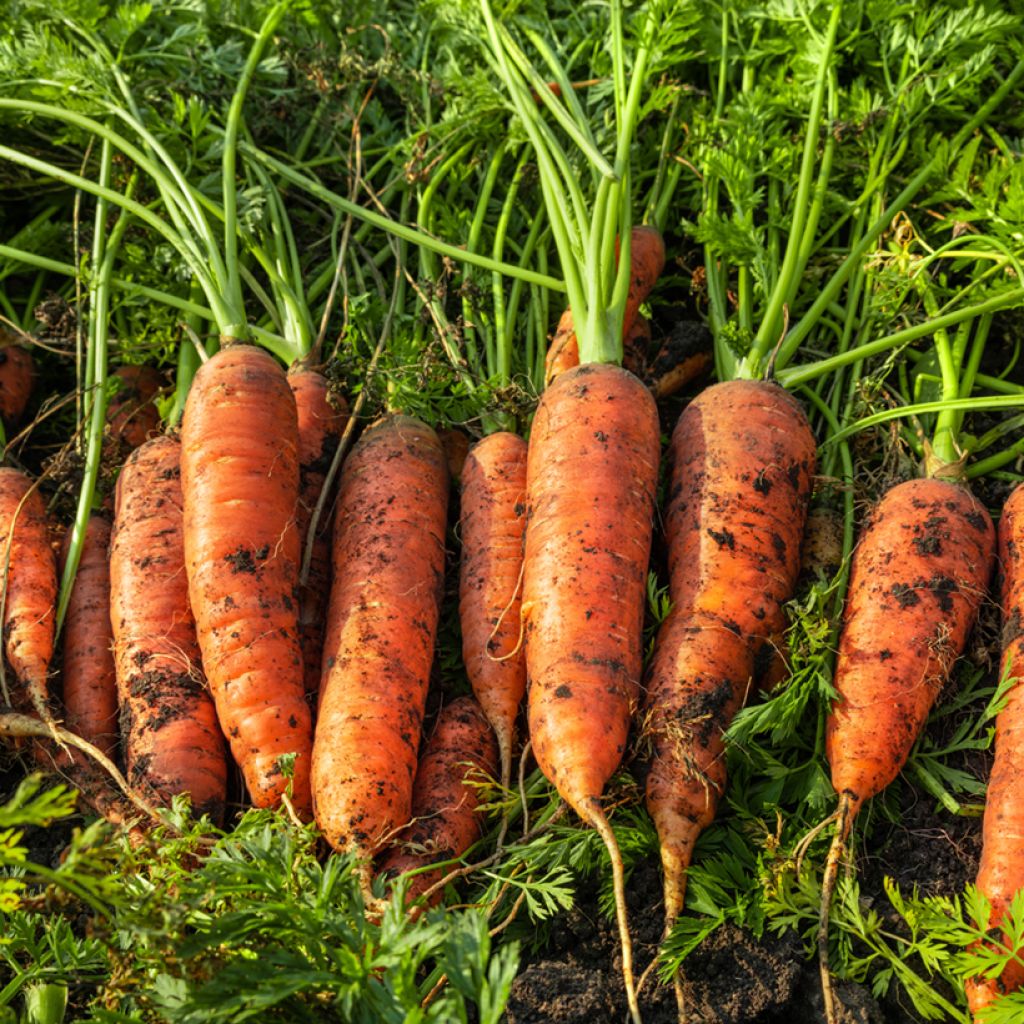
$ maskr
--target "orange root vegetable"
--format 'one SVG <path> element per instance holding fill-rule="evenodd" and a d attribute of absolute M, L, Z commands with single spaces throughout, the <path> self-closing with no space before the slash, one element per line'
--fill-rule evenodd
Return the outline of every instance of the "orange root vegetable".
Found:
<path fill-rule="evenodd" d="M 128 365 L 117 368 L 111 376 L 117 380 L 118 386 L 108 402 L 107 418 L 112 436 L 122 439 L 131 449 L 135 449 L 160 430 L 161 421 L 159 413 L 153 401 L 165 383 L 163 375 L 153 367 L 144 365 Z"/>
<path fill-rule="evenodd" d="M 217 716 L 204 679 L 184 569 L 180 444 L 169 437 L 156 437 L 132 452 L 118 480 L 110 560 L 110 621 L 112 626 L 126 768 L 131 785 L 153 793 L 160 802 L 168 805 L 175 794 L 188 793 L 196 814 L 205 814 L 222 821 L 226 797 L 227 761 Z"/>
<path fill-rule="evenodd" d="M 412 823 L 398 835 L 394 848 L 383 857 L 379 872 L 389 879 L 425 865 L 459 858 L 482 834 L 482 817 L 477 811 L 478 804 L 476 784 L 494 775 L 498 764 L 498 751 L 493 731 L 480 707 L 473 698 L 463 696 L 444 708 L 417 769 L 412 798 Z M 408 903 L 414 903 L 443 877 L 441 868 L 416 874 L 410 882 L 406 896 Z M 427 906 L 437 905 L 443 895 L 438 889 L 426 899 Z"/>
<path fill-rule="evenodd" d="M 624 335 L 623 342 L 623 367 L 641 379 L 645 379 L 647 364 L 647 350 L 651 340 L 651 328 L 650 321 L 638 314 Z"/>
<path fill-rule="evenodd" d="M 56 604 L 58 588 L 55 556 L 51 545 L 44 503 L 30 479 L 16 469 L 0 468 L 0 540 L 4 557 L 8 559 L 5 572 L 6 586 L 3 602 L 3 631 L 6 655 L 17 681 L 6 680 L 11 704 L 18 710 L 32 709 L 51 729 L 56 724 L 50 709 L 47 677 L 54 650 Z"/>
<path fill-rule="evenodd" d="M 632 228 L 630 246 L 631 278 L 627 295 L 623 319 L 623 339 L 630 338 L 641 305 L 649 295 L 664 267 L 665 261 L 664 241 L 659 231 L 650 225 Z M 567 309 L 562 315 L 547 353 L 545 361 L 545 386 L 549 386 L 559 374 L 579 364 L 578 344 L 571 310 Z"/>
<path fill-rule="evenodd" d="M 676 394 L 711 369 L 713 362 L 711 334 L 704 325 L 681 321 L 672 331 L 651 363 L 645 378 L 650 380 L 651 388 L 657 400 Z"/>
<path fill-rule="evenodd" d="M 304 694 L 304 666 L 299 642 L 297 597 L 300 551 L 295 518 L 299 492 L 298 431 L 296 404 L 283 369 L 267 352 L 242 343 L 221 349 L 196 373 L 185 407 L 182 430 L 181 476 L 184 505 L 184 546 L 190 598 L 203 662 L 220 723 L 256 807 L 275 806 L 291 785 L 293 805 L 302 816 L 311 814 L 309 775 L 312 741 L 312 717 Z M 282 759 L 294 755 L 292 779 L 287 779 Z"/>
<path fill-rule="evenodd" d="M 1005 706 L 996 719 L 995 756 L 988 787 L 982 832 L 983 844 L 976 886 L 991 904 L 990 929 L 997 928 L 1007 912 L 1013 898 L 1024 886 L 1024 811 L 1018 792 L 1024 773 L 1024 693 L 1020 681 L 1024 676 L 1024 489 L 1018 486 L 1005 503 L 999 523 L 998 544 L 1002 580 L 1001 595 L 1004 624 L 1003 647 L 1003 677 L 1013 680 Z M 976 1016 L 1001 994 L 1016 991 L 1024 981 L 1024 968 L 1017 961 L 1010 961 L 999 978 L 970 978 L 965 984 L 969 1008 Z"/>
<path fill-rule="evenodd" d="M 486 437 L 469 452 L 464 469 L 461 503 L 462 560 L 460 570 L 460 617 L 463 641 L 463 658 L 474 693 L 496 735 L 500 752 L 502 786 L 509 786 L 516 717 L 527 686 L 520 617 L 525 523 L 527 443 L 513 433 L 499 432 Z"/>
<path fill-rule="evenodd" d="M 600 801 L 603 790 L 620 763 L 638 693 L 642 658 L 642 627 L 659 457 L 659 425 L 653 398 L 637 377 L 612 364 L 585 364 L 561 374 L 544 393 L 533 422 L 528 454 L 528 516 L 525 545 L 522 613 L 525 631 L 530 739 L 538 764 L 564 800 L 603 837 L 611 858 L 627 995 L 633 1020 L 639 1019 L 634 988 L 621 856 Z"/>
<path fill-rule="evenodd" d="M 346 460 L 338 495 L 333 544 L 333 580 L 324 646 L 324 669 L 313 756 L 312 780 L 316 818 L 329 843 L 337 850 L 356 853 L 363 861 L 364 881 L 368 887 L 371 872 L 370 859 L 410 819 L 413 785 L 442 592 L 449 482 L 444 453 L 435 433 L 418 419 L 392 414 L 367 429 Z"/>
<path fill-rule="evenodd" d="M 658 828 L 664 873 L 666 929 L 670 929 L 684 905 L 687 870 L 696 838 L 713 818 L 725 781 L 723 734 L 746 697 L 761 646 L 784 628 L 783 603 L 791 597 L 799 571 L 801 537 L 811 494 L 816 452 L 815 440 L 800 405 L 777 384 L 737 380 L 709 387 L 683 411 L 672 437 L 673 466 L 669 504 L 666 512 L 672 609 L 657 638 L 646 693 L 647 727 L 655 749 L 647 781 L 647 806 Z"/>
<path fill-rule="evenodd" d="M 328 469 L 348 420 L 347 403 L 329 393 L 327 380 L 323 375 L 297 363 L 288 373 L 288 382 L 294 396 L 297 410 L 300 471 L 300 490 L 296 516 L 301 550 L 305 550 L 312 516 L 324 486 Z M 330 590 L 331 565 L 329 516 L 321 519 L 313 545 L 306 584 L 299 587 L 299 632 L 304 663 L 305 692 L 311 696 L 319 692 L 326 602 Z"/>
<path fill-rule="evenodd" d="M 854 554 L 834 681 L 837 697 L 826 723 L 825 747 L 834 788 L 839 797 L 836 834 L 826 863 L 818 944 L 826 1013 L 830 1022 L 836 1019 L 828 962 L 828 911 L 843 849 L 859 808 L 893 781 L 902 768 L 953 665 L 964 648 L 991 575 L 995 543 L 994 528 L 986 510 L 963 486 L 937 479 L 916 479 L 889 489 L 875 510 Z"/>
<path fill-rule="evenodd" d="M 22 417 L 31 396 L 34 372 L 34 362 L 30 352 L 19 344 L 11 334 L 0 327 L 0 418 L 8 425 L 17 423 Z"/>
<path fill-rule="evenodd" d="M 436 431 L 445 453 L 451 480 L 457 483 L 461 482 L 464 467 L 471 445 L 471 438 L 465 431 L 455 428 Z"/>
<path fill-rule="evenodd" d="M 66 728 L 92 743 L 113 760 L 118 743 L 118 698 L 114 660 L 110 608 L 110 579 L 109 556 L 111 525 L 104 517 L 94 515 L 88 520 L 77 573 L 68 603 L 64 625 L 62 678 Z M 70 530 L 65 537 L 61 560 L 63 566 L 72 535 Z"/>

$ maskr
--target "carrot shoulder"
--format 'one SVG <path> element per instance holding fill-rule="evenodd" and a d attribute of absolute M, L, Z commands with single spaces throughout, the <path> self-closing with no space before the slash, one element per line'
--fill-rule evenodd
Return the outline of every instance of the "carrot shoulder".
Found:
<path fill-rule="evenodd" d="M 290 785 L 281 759 L 295 755 L 291 784 L 295 808 L 302 814 L 310 813 L 309 770 L 312 741 L 311 715 L 304 694 L 302 656 L 298 636 L 297 590 L 300 552 L 295 518 L 299 487 L 297 411 L 283 369 L 266 351 L 237 343 L 221 350 L 197 371 L 186 405 L 182 429 L 181 477 L 184 507 L 184 549 L 190 596 L 204 666 L 221 725 L 244 776 L 253 803 L 260 808 L 277 804 Z"/>
<path fill-rule="evenodd" d="M 110 561 L 110 593 L 109 620 L 112 624 L 126 768 L 129 782 L 168 804 L 175 794 L 189 794 L 195 812 L 222 819 L 226 795 L 227 761 L 216 713 L 205 683 L 184 570 L 180 444 L 169 437 L 156 437 L 134 450 L 118 479 Z"/>
<path fill-rule="evenodd" d="M 325 634 L 323 675 L 313 758 L 312 780 L 316 818 L 329 843 L 338 850 L 357 853 L 364 861 L 365 878 L 369 880 L 369 860 L 396 830 L 409 823 L 412 791 L 443 584 L 448 477 L 444 453 L 435 433 L 418 419 L 392 414 L 368 428 L 347 459 L 340 484 L 334 528 L 333 581 Z"/>
<path fill-rule="evenodd" d="M 461 507 L 460 617 L 463 641 L 463 659 L 475 696 L 497 736 L 501 759 L 502 784 L 508 786 L 516 718 L 526 689 L 526 670 L 522 647 L 520 612 L 523 565 L 523 542 L 526 523 L 526 442 L 512 433 L 500 432 L 490 435 L 471 449 L 463 469 Z"/>

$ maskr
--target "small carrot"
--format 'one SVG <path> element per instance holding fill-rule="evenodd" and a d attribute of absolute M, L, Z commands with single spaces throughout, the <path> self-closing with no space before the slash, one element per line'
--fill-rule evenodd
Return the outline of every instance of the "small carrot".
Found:
<path fill-rule="evenodd" d="M 118 742 L 118 703 L 110 609 L 110 579 L 109 556 L 111 525 L 103 516 L 93 515 L 88 520 L 78 569 L 68 604 L 63 633 L 63 659 L 61 675 L 67 728 L 92 743 L 113 760 Z M 70 530 L 65 536 L 61 557 L 62 568 L 71 539 Z"/>
<path fill-rule="evenodd" d="M 16 424 L 22 417 L 31 396 L 34 374 L 34 362 L 30 352 L 19 344 L 11 334 L 0 327 L 0 416 L 7 425 Z"/>
<path fill-rule="evenodd" d="M 122 439 L 129 448 L 137 448 L 148 438 L 159 431 L 161 422 L 159 413 L 153 401 L 165 382 L 162 374 L 153 367 L 144 365 L 127 365 L 119 367 L 111 376 L 118 382 L 118 388 L 111 396 L 107 408 L 107 418 L 112 436 Z"/>
<path fill-rule="evenodd" d="M 222 820 L 226 796 L 227 760 L 214 706 L 204 679 L 184 567 L 180 444 L 167 436 L 150 439 L 132 453 L 118 479 L 110 560 L 110 611 L 127 775 L 132 786 L 151 792 L 165 805 L 175 794 L 188 793 L 196 814 L 208 814 L 215 820 Z"/>
<path fill-rule="evenodd" d="M 332 847 L 361 857 L 364 883 L 369 889 L 372 856 L 410 819 L 413 784 L 442 593 L 449 480 L 444 453 L 435 433 L 418 419 L 391 414 L 367 429 L 346 460 L 339 489 L 333 547 L 333 581 L 325 634 L 323 679 L 313 753 L 312 782 L 316 819 Z"/>
<path fill-rule="evenodd" d="M 412 821 L 397 837 L 394 847 L 382 859 L 378 872 L 387 879 L 438 861 L 449 861 L 459 857 L 482 835 L 482 819 L 479 813 L 476 784 L 495 774 L 498 762 L 498 751 L 493 730 L 479 705 L 472 697 L 461 697 L 443 709 L 417 769 L 412 796 Z M 417 874 L 410 883 L 405 897 L 411 905 L 442 878 L 441 868 Z M 442 893 L 438 890 L 427 899 L 428 907 L 439 903 Z"/>
<path fill-rule="evenodd" d="M 256 807 L 277 805 L 289 785 L 281 759 L 293 755 L 292 800 L 299 814 L 310 814 L 309 768 L 312 743 L 311 713 L 304 696 L 303 661 L 299 643 L 297 596 L 300 550 L 295 518 L 299 492 L 297 408 L 283 369 L 266 351 L 237 342 L 221 349 L 197 371 L 187 400 L 182 425 L 181 479 L 183 496 L 185 566 L 202 659 L 219 720 Z"/>
<path fill-rule="evenodd" d="M 6 685 L 8 703 L 20 710 L 30 706 L 46 725 L 53 727 L 55 723 L 50 707 L 47 677 L 54 652 L 55 612 L 57 593 L 56 561 L 50 539 L 44 504 L 32 481 L 18 470 L 0 467 L 0 537 L 4 558 L 3 629 L 6 657 L 16 677 L 17 687 L 12 690 L 9 680 Z"/>
<path fill-rule="evenodd" d="M 288 382 L 295 399 L 297 412 L 300 472 L 299 498 L 296 515 L 301 550 L 305 550 L 312 517 L 324 486 L 331 460 L 348 420 L 348 409 L 344 400 L 330 392 L 326 378 L 318 372 L 297 362 L 288 373 Z M 312 548 L 308 574 L 305 584 L 300 583 L 298 625 L 304 663 L 305 692 L 311 696 L 319 691 L 326 603 L 331 581 L 329 517 L 321 520 Z"/>
<path fill-rule="evenodd" d="M 709 370 L 713 364 L 711 333 L 702 325 L 685 322 L 677 325 L 665 340 L 646 373 L 644 378 L 649 380 L 654 397 L 659 400 L 679 392 Z"/>
<path fill-rule="evenodd" d="M 999 521 L 998 542 L 1003 620 L 1003 677 L 1012 680 L 1004 707 L 996 719 L 994 760 L 989 781 L 982 830 L 982 853 L 976 881 L 977 888 L 991 904 L 990 929 L 999 928 L 1013 898 L 1024 886 L 1024 815 L 1019 793 L 1020 781 L 1024 772 L 1024 691 L 1021 684 L 1024 673 L 1024 488 L 1018 486 L 1006 501 Z M 1017 990 L 1024 981 L 1024 966 L 1012 959 L 998 978 L 970 978 L 965 985 L 969 1008 L 975 1017 L 1001 994 Z"/>
<path fill-rule="evenodd" d="M 500 752 L 502 786 L 509 786 L 515 723 L 526 688 L 526 670 L 522 647 L 520 615 L 526 504 L 527 442 L 508 432 L 496 432 L 472 447 L 464 466 L 461 501 L 462 558 L 460 568 L 460 617 L 463 641 L 463 659 L 474 694 L 496 735 Z"/>
<path fill-rule="evenodd" d="M 453 482 L 460 483 L 462 476 L 463 470 L 471 445 L 471 439 L 464 430 L 456 428 L 437 430 L 437 435 L 445 452 L 450 476 Z"/>
<path fill-rule="evenodd" d="M 639 226 L 632 229 L 630 240 L 631 276 L 623 318 L 623 338 L 630 338 L 641 305 L 649 295 L 664 267 L 666 254 L 663 240 L 659 231 L 651 226 Z M 545 359 L 545 385 L 549 386 L 559 374 L 579 364 L 579 349 L 571 309 L 566 309 L 560 320 Z"/>
<path fill-rule="evenodd" d="M 839 797 L 836 834 L 826 861 L 818 944 L 827 1019 L 836 1020 L 828 961 L 828 915 L 843 850 L 860 807 L 892 782 L 902 768 L 953 665 L 962 652 L 988 584 L 994 556 L 995 532 L 988 513 L 966 488 L 947 480 L 922 478 L 905 482 L 889 490 L 875 509 L 854 554 L 833 684 L 838 695 L 826 722 L 825 749 L 831 768 L 832 785 Z"/>

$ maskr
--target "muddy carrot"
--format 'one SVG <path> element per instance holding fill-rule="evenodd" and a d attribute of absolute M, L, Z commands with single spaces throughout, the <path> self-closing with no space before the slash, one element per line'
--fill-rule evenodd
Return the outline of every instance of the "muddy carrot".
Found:
<path fill-rule="evenodd" d="M 159 431 L 161 422 L 159 412 L 153 400 L 165 383 L 163 375 L 153 367 L 144 365 L 127 365 L 119 367 L 111 376 L 118 381 L 117 390 L 112 394 L 107 407 L 107 419 L 112 435 L 123 440 L 128 447 L 134 449 Z"/>
<path fill-rule="evenodd" d="M 7 425 L 18 423 L 26 408 L 31 395 L 34 373 L 34 363 L 30 352 L 17 343 L 14 337 L 0 327 L 0 416 Z"/>

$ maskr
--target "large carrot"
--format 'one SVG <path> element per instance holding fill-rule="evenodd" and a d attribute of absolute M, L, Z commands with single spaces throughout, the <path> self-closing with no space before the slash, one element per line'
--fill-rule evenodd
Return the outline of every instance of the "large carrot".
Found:
<path fill-rule="evenodd" d="M 480 441 L 470 452 L 463 469 L 461 507 L 462 559 L 460 569 L 460 617 L 463 641 L 463 660 L 475 695 L 497 737 L 500 753 L 502 786 L 509 786 L 515 722 L 526 688 L 526 669 L 523 655 L 520 618 L 526 502 L 527 444 L 512 433 L 497 432 Z"/>
<path fill-rule="evenodd" d="M 433 430 L 416 419 L 392 414 L 367 429 L 346 460 L 339 489 L 333 547 L 333 579 L 324 646 L 324 667 L 313 757 L 312 782 L 317 821 L 334 849 L 359 854 L 367 886 L 371 875 L 370 858 L 410 819 L 412 792 L 443 584 L 446 518 L 449 483 L 444 452 Z"/>
<path fill-rule="evenodd" d="M 1024 489 L 1018 486 L 1004 505 L 999 523 L 998 541 L 1003 619 L 1003 677 L 1013 680 L 1003 709 L 996 718 L 995 757 L 988 786 L 982 831 L 982 854 L 976 881 L 977 888 L 991 903 L 990 929 L 999 927 L 1013 898 L 1024 886 L 1024 812 L 1019 791 L 1024 767 L 1024 641 Z M 970 1010 L 976 1015 L 1000 994 L 1016 990 L 1024 981 L 1024 966 L 1012 959 L 998 978 L 969 978 L 965 986 Z"/>
<path fill-rule="evenodd" d="M 8 702 L 20 710 L 30 706 L 44 722 L 53 727 L 54 719 L 48 703 L 49 698 L 47 676 L 54 651 L 55 609 L 57 594 L 56 560 L 51 546 L 44 504 L 32 481 L 18 470 L 0 467 L 0 541 L 4 558 L 3 627 L 5 654 L 17 680 Z M 12 692 L 11 681 L 7 680 L 7 690 Z"/>
<path fill-rule="evenodd" d="M 672 611 L 659 633 L 647 683 L 646 712 L 654 753 L 647 781 L 647 804 L 659 832 L 664 876 L 666 931 L 683 909 L 687 871 L 696 839 L 713 818 L 725 781 L 723 733 L 745 698 L 755 667 L 755 655 L 766 640 L 784 626 L 783 604 L 792 594 L 800 568 L 800 543 L 810 497 L 815 464 L 815 440 L 800 405 L 777 384 L 735 380 L 706 389 L 681 415 L 672 437 L 673 470 L 666 518 Z"/>
<path fill-rule="evenodd" d="M 297 362 L 288 373 L 288 382 L 296 402 L 298 431 L 298 450 L 300 466 L 300 490 L 296 516 L 301 550 L 305 550 L 312 517 L 324 486 L 331 460 L 348 420 L 348 410 L 345 401 L 329 392 L 327 379 L 321 373 Z M 311 696 L 319 690 L 322 658 L 324 619 L 331 580 L 329 518 L 323 517 L 313 541 L 307 579 L 299 588 L 299 632 L 304 662 L 305 692 Z"/>
<path fill-rule="evenodd" d="M 378 871 L 386 877 L 395 877 L 405 872 L 441 861 L 449 861 L 462 855 L 481 836 L 482 820 L 479 813 L 476 784 L 495 774 L 498 762 L 498 751 L 493 730 L 479 705 L 472 697 L 461 697 L 443 709 L 417 769 L 412 798 L 412 822 L 398 836 L 394 847 L 383 859 Z M 441 868 L 416 874 L 405 893 L 411 904 L 442 878 Z M 428 898 L 427 905 L 433 905 L 441 900 L 439 889 Z"/>
<path fill-rule="evenodd" d="M 34 373 L 34 364 L 30 352 L 18 344 L 12 336 L 0 327 L 0 416 L 7 425 L 17 423 L 23 414 L 30 398 Z"/>
<path fill-rule="evenodd" d="M 197 371 L 187 400 L 182 427 L 181 477 L 184 505 L 184 546 L 190 596 L 204 666 L 220 722 L 256 807 L 276 805 L 289 786 L 281 759 L 295 754 L 292 779 L 293 801 L 300 814 L 310 813 L 309 770 L 312 739 L 311 714 L 304 695 L 302 657 L 298 636 L 297 590 L 300 552 L 295 517 L 299 488 L 297 411 L 283 368 L 266 352 L 246 344 L 233 344 L 219 351 Z"/>
<path fill-rule="evenodd" d="M 623 318 L 623 339 L 631 336 L 640 306 L 649 295 L 664 267 L 666 254 L 661 233 L 653 226 L 638 226 L 631 230 L 630 259 L 631 276 Z M 545 382 L 548 386 L 561 373 L 579 364 L 579 348 L 571 309 L 566 309 L 560 320 L 545 359 Z"/>
<path fill-rule="evenodd" d="M 196 813 L 222 819 L 226 795 L 227 763 L 217 716 L 204 679 L 184 568 L 182 493 L 180 474 L 181 445 L 169 437 L 156 437 L 134 450 L 118 479 L 110 561 L 110 610 L 127 774 L 131 785 L 153 792 L 163 804 L 181 792 L 190 795 Z"/>
<path fill-rule="evenodd" d="M 639 1018 L 633 982 L 621 855 L 601 803 L 602 791 L 621 761 L 639 689 L 643 614 L 659 456 L 659 424 L 653 398 L 637 378 L 613 364 L 585 363 L 560 375 L 543 395 L 533 423 L 528 454 L 528 518 L 525 546 L 522 612 L 525 632 L 530 737 L 538 764 L 566 802 L 602 836 L 611 857 L 627 994 L 633 1019 Z"/>
<path fill-rule="evenodd" d="M 109 555 L 111 525 L 104 516 L 94 515 L 88 519 L 80 561 L 67 608 L 63 634 L 63 659 L 61 676 L 67 728 L 96 746 L 112 759 L 118 743 L 118 702 L 110 611 L 110 578 Z M 71 538 L 71 531 L 66 534 L 61 557 L 63 564 Z"/>
<path fill-rule="evenodd" d="M 856 815 L 867 800 L 881 792 L 900 772 L 956 659 L 962 652 L 988 584 L 994 556 L 995 534 L 988 512 L 964 487 L 947 480 L 925 478 L 908 481 L 889 490 L 874 511 L 854 554 L 834 681 L 837 697 L 826 723 L 825 747 L 834 788 L 839 797 L 836 834 L 826 863 L 819 935 L 819 956 L 827 1019 L 836 1020 L 828 962 L 828 912 L 843 850 Z"/>

